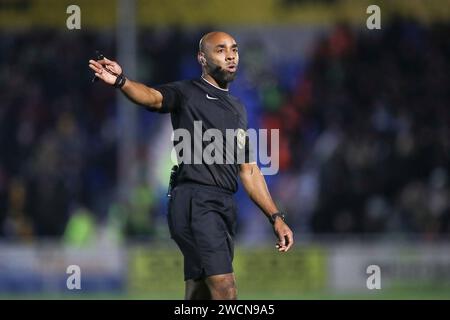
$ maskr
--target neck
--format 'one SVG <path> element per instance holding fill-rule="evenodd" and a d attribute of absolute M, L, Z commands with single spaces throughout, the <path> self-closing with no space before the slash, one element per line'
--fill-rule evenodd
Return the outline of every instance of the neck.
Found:
<path fill-rule="evenodd" d="M 202 76 L 203 79 L 212 85 L 222 90 L 228 91 L 229 87 L 229 83 L 227 82 L 219 82 L 215 79 L 209 74 L 207 74 L 203 73 Z"/>

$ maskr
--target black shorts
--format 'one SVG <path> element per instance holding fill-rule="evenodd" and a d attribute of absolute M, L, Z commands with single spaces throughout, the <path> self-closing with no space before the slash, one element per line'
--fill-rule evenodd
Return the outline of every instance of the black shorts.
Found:
<path fill-rule="evenodd" d="M 169 202 L 168 223 L 171 237 L 177 244 L 184 256 L 184 279 L 200 279 L 208 276 L 233 272 L 232 264 L 234 253 L 234 245 L 233 241 L 236 227 L 236 206 L 232 193 L 217 187 L 187 183 L 176 186 L 172 191 Z"/>

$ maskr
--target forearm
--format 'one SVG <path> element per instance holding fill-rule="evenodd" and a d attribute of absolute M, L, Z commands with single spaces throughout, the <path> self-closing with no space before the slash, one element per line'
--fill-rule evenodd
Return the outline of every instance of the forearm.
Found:
<path fill-rule="evenodd" d="M 261 209 L 264 214 L 268 217 L 272 214 L 279 211 L 273 201 L 264 178 L 264 177 L 256 164 L 250 167 L 247 165 L 247 170 L 241 170 L 240 177 L 244 188 L 252 201 Z"/>
<path fill-rule="evenodd" d="M 160 92 L 141 83 L 137 82 L 127 79 L 124 85 L 121 90 L 128 99 L 135 103 L 150 109 L 155 110 L 160 108 L 162 104 L 162 96 Z"/>
<path fill-rule="evenodd" d="M 264 177 L 256 164 L 240 164 L 240 178 L 245 189 L 249 196 L 253 201 L 263 212 L 268 218 L 273 214 L 278 212 L 277 208 L 272 199 L 266 184 Z M 273 224 L 274 231 L 278 239 L 277 247 L 280 252 L 287 252 L 292 246 L 294 242 L 293 237 L 293 233 L 283 219 L 270 220 Z"/>

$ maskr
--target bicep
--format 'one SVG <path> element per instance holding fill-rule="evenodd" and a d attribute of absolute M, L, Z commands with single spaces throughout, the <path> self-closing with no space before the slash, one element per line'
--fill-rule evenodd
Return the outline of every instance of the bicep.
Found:
<path fill-rule="evenodd" d="M 163 96 L 160 91 L 157 90 L 149 87 L 149 93 L 151 97 L 151 99 L 148 105 L 148 109 L 149 109 L 152 111 L 160 111 L 161 107 L 162 109 L 163 100 Z"/>

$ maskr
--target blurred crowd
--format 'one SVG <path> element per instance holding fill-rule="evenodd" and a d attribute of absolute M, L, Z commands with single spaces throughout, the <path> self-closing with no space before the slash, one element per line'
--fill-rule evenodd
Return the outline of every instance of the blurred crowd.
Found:
<path fill-rule="evenodd" d="M 0 37 L 0 99 L 1 103 L 0 116 L 0 235 L 10 239 L 31 239 L 36 236 L 55 237 L 62 236 L 71 213 L 84 206 L 100 214 L 113 191 L 116 173 L 115 163 L 116 155 L 115 133 L 113 125 L 114 95 L 103 87 L 97 85 L 95 93 L 90 83 L 90 74 L 84 72 L 94 44 L 112 48 L 111 42 L 101 35 L 59 33 L 48 30 L 34 32 L 2 33 Z"/>
<path fill-rule="evenodd" d="M 0 33 L 0 101 L 0 239 L 31 241 L 36 238 L 61 238 L 71 243 L 80 244 L 98 240 L 98 235 L 105 234 L 115 239 L 124 237 L 150 238 L 156 229 L 152 217 L 159 214 L 163 209 L 156 199 L 158 195 L 141 179 L 125 200 L 120 200 L 118 194 L 118 137 L 120 133 L 117 105 L 116 91 L 99 82 L 92 83 L 93 74 L 88 67 L 88 60 L 93 58 L 97 49 L 110 58 L 117 56 L 114 32 L 79 32 L 44 30 L 29 32 Z M 173 30 L 168 32 L 141 32 L 139 43 L 151 44 L 138 47 L 139 68 L 137 76 L 144 82 L 151 83 L 158 79 L 159 83 L 177 80 L 179 66 L 177 61 L 182 59 L 166 52 L 176 53 L 181 44 L 179 32 Z M 139 114 L 137 161 L 146 161 L 144 148 L 149 142 L 150 135 L 159 129 L 154 116 L 142 109 Z"/>
<path fill-rule="evenodd" d="M 287 86 L 283 69 L 269 69 L 271 81 L 254 82 L 262 104 L 249 110 L 250 122 L 266 128 L 281 128 L 280 174 L 269 178 L 274 197 L 288 213 L 293 227 L 301 232 L 320 233 L 420 233 L 431 237 L 450 233 L 449 139 L 450 71 L 450 24 L 425 26 L 409 21 L 398 19 L 380 31 L 356 30 L 339 24 L 319 39 L 305 68 L 293 75 L 295 86 Z M 71 241 L 84 231 L 93 233 L 91 225 L 108 223 L 127 236 L 138 236 L 152 233 L 152 217 L 161 211 L 153 189 L 141 185 L 127 204 L 117 203 L 117 109 L 114 89 L 92 83 L 86 64 L 98 47 L 114 56 L 115 44 L 111 33 L 61 33 L 44 30 L 0 35 L 0 238 L 30 240 L 36 237 L 64 237 Z M 195 75 L 199 70 L 194 58 L 197 36 L 177 31 L 141 34 L 138 78 L 148 83 L 163 83 Z M 246 57 L 243 47 L 242 60 L 252 64 L 267 65 L 251 49 Z M 142 116 L 147 135 L 152 130 L 155 117 L 149 113 Z M 251 80 L 251 68 L 244 65 L 240 76 Z M 140 135 L 141 142 L 146 144 L 146 135 Z M 244 96 L 244 103 L 252 105 Z"/>
<path fill-rule="evenodd" d="M 281 177 L 279 193 L 300 229 L 317 233 L 419 233 L 429 238 L 450 233 L 450 187 L 449 183 L 450 157 L 449 107 L 450 103 L 450 23 L 426 27 L 411 21 L 398 19 L 393 23 L 379 31 L 355 31 L 344 25 L 337 26 L 318 43 L 309 66 L 298 82 L 297 90 L 288 95 L 280 109 L 270 117 L 272 122 L 282 124 L 282 138 L 289 142 L 289 150 L 284 157 L 285 170 L 298 173 Z"/>

